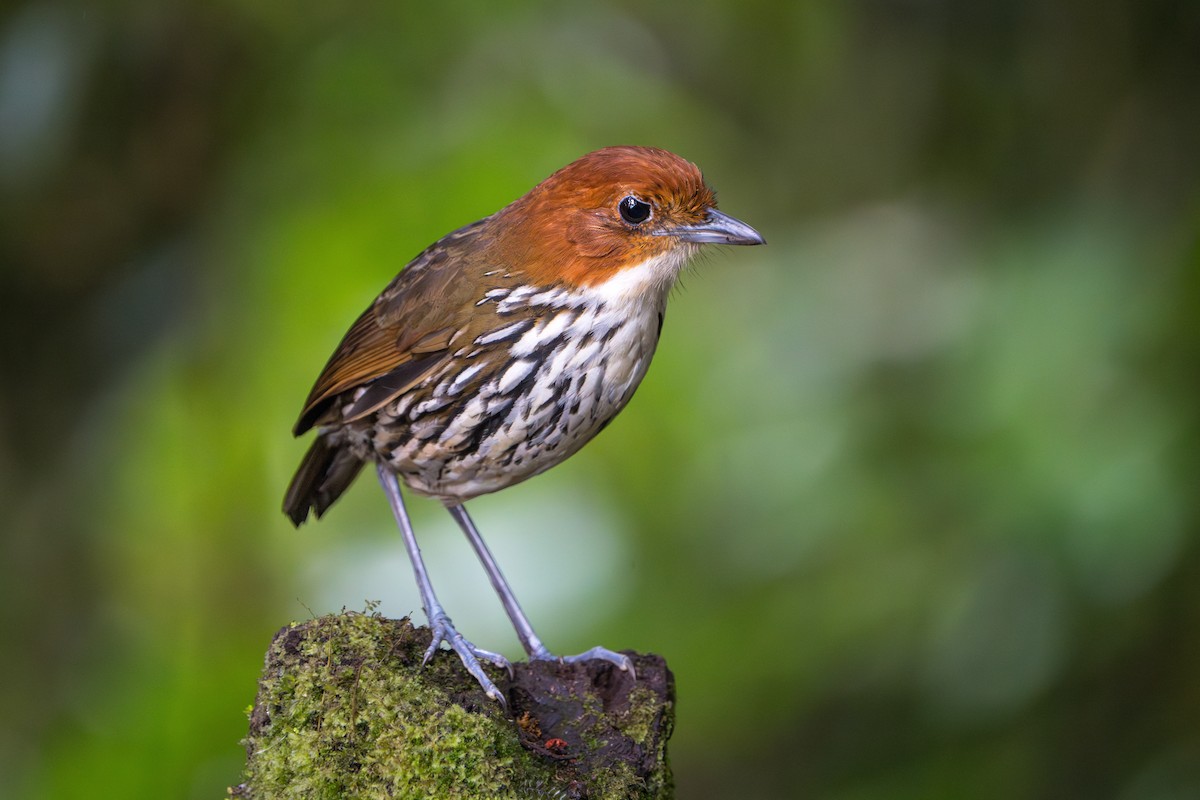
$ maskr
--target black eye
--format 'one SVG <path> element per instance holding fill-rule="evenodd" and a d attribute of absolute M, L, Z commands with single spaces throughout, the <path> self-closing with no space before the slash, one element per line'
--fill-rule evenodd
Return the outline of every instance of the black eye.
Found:
<path fill-rule="evenodd" d="M 619 212 L 622 219 L 629 224 L 636 225 L 642 223 L 650 217 L 651 213 L 651 205 L 632 195 L 628 195 L 619 202 Z"/>

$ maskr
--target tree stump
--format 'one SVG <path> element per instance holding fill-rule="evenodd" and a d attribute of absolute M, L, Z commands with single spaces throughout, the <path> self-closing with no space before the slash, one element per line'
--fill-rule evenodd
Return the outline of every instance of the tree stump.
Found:
<path fill-rule="evenodd" d="M 244 783 L 230 790 L 231 798 L 421 798 L 626 800 L 674 797 L 666 746 L 674 721 L 674 678 L 661 657 L 627 652 L 635 664 L 636 679 L 603 661 L 514 663 L 511 681 L 506 671 L 488 666 L 489 674 L 508 699 L 508 710 L 486 696 L 452 652 L 442 650 L 424 668 L 420 662 L 431 637 L 427 628 L 414 628 L 408 619 L 392 620 L 374 614 L 342 613 L 287 626 L 277 633 L 269 648 L 245 743 L 248 757 Z"/>

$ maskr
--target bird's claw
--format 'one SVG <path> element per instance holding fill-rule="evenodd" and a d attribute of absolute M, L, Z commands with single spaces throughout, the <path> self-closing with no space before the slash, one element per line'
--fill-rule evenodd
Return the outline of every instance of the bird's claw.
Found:
<path fill-rule="evenodd" d="M 428 664 L 442 642 L 446 642 L 459 657 L 466 669 L 477 681 L 488 697 L 498 702 L 507 711 L 507 703 L 503 694 L 486 674 L 480 663 L 481 659 L 506 670 L 511 681 L 513 677 L 513 670 L 509 661 L 500 654 L 477 647 L 460 634 L 453 625 L 449 617 L 440 612 L 430 616 L 431 642 L 424 655 L 422 665 Z"/>
<path fill-rule="evenodd" d="M 636 672 L 632 660 L 624 654 L 616 652 L 597 646 L 577 655 L 563 656 L 557 656 L 546 650 L 530 654 L 530 661 L 556 661 L 562 663 L 574 663 L 591 660 L 601 660 L 609 662 L 621 670 L 629 673 L 631 677 L 636 678 Z"/>

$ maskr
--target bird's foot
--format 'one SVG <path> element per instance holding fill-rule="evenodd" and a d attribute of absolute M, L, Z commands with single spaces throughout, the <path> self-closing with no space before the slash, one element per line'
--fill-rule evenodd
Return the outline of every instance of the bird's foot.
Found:
<path fill-rule="evenodd" d="M 562 663 L 573 663 L 590 660 L 602 660 L 611 663 L 623 671 L 627 671 L 631 677 L 637 678 L 632 660 L 626 655 L 597 646 L 577 655 L 563 656 L 557 656 L 544 648 L 529 655 L 530 661 L 556 661 Z"/>
<path fill-rule="evenodd" d="M 429 616 L 429 620 L 432 638 L 423 658 L 423 665 L 428 663 L 442 642 L 446 642 L 459 657 L 463 664 L 484 690 L 488 697 L 499 702 L 502 707 L 507 709 L 507 703 L 503 694 L 485 673 L 480 663 L 481 659 L 506 670 L 511 680 L 513 672 L 510 662 L 502 655 L 476 646 L 462 636 L 453 625 L 449 617 L 443 612 L 439 610 Z"/>

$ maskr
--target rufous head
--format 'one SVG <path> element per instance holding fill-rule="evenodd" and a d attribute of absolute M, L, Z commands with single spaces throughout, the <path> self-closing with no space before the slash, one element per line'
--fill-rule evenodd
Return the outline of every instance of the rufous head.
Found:
<path fill-rule="evenodd" d="M 664 149 L 635 146 L 614 146 L 595 151 L 561 168 L 493 218 L 512 263 L 522 263 L 530 276 L 547 283 L 556 280 L 583 286 L 598 284 L 625 269 L 668 254 L 677 255 L 680 265 L 703 243 L 751 245 L 766 243 L 752 227 L 717 210 L 715 193 L 706 184 L 696 165 Z"/>

